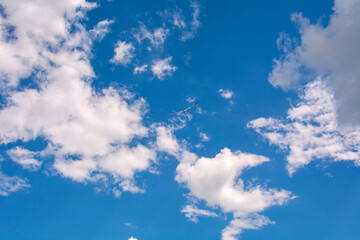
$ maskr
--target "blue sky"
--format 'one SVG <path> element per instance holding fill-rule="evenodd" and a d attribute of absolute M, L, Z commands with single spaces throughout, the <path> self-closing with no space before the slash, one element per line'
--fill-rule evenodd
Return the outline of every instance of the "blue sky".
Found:
<path fill-rule="evenodd" d="M 97 1 L 1 0 L 0 74 L 0 239 L 104 239 L 108 240 L 203 239 L 356 239 L 360 232 L 357 226 L 360 219 L 358 200 L 360 196 L 360 115 L 358 91 L 360 87 L 360 0 L 274 1 Z M 199 102 L 185 114 L 169 115 Z"/>

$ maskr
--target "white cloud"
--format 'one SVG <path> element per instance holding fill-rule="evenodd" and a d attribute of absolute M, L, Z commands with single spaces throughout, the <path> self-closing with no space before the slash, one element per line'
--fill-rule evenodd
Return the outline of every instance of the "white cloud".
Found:
<path fill-rule="evenodd" d="M 199 133 L 201 140 L 201 141 L 206 142 L 204 141 L 209 141 L 210 139 L 205 133 L 201 132 Z"/>
<path fill-rule="evenodd" d="M 42 164 L 34 159 L 38 156 L 54 160 L 48 164 L 53 172 L 79 182 L 105 182 L 112 187 L 115 195 L 120 196 L 122 191 L 143 193 L 143 190 L 135 185 L 135 173 L 150 170 L 155 163 L 156 151 L 135 141 L 148 136 L 148 128 L 141 123 L 147 107 L 144 99 L 138 98 L 126 91 L 109 88 L 96 92 L 92 89 L 90 79 L 95 76 L 90 61 L 92 40 L 91 35 L 80 22 L 84 16 L 84 10 L 96 6 L 82 1 L 69 1 L 39 3 L 24 1 L 2 1 L 5 12 L 12 13 L 0 21 L 4 24 L 15 27 L 12 41 L 5 37 L 8 32 L 1 28 L 2 37 L 0 41 L 0 55 L 6 60 L 0 67 L 1 77 L 7 81 L 1 84 L 4 88 L 9 84 L 15 87 L 20 79 L 35 73 L 32 79 L 37 84 L 36 88 L 27 88 L 17 91 L 7 91 L 0 115 L 0 143 L 18 145 L 17 141 L 28 142 L 41 137 L 47 142 L 47 147 L 35 153 L 27 149 L 16 146 L 7 153 L 12 159 L 26 168 L 36 169 Z M 2 175 L 0 180 L 4 182 L 2 194 L 28 187 L 27 182 L 19 177 L 9 177 Z M 115 58 L 126 63 L 126 54 Z"/>
<path fill-rule="evenodd" d="M 135 75 L 141 73 L 145 72 L 146 71 L 147 71 L 148 66 L 149 65 L 145 64 L 141 66 L 137 66 L 134 68 L 134 72 L 133 72 Z"/>
<path fill-rule="evenodd" d="M 8 150 L 7 153 L 13 161 L 21 165 L 23 168 L 33 170 L 38 170 L 41 166 L 42 162 L 34 158 L 38 154 L 35 152 L 33 152 L 23 148 L 19 147 L 15 147 L 15 148 Z"/>
<path fill-rule="evenodd" d="M 139 240 L 133 237 L 131 237 L 127 240 Z"/>
<path fill-rule="evenodd" d="M 170 30 L 162 27 L 161 27 L 154 29 L 153 33 L 149 30 L 147 28 L 144 24 L 140 22 L 139 25 L 140 25 L 138 29 L 137 28 L 134 34 L 135 35 L 133 35 L 138 42 L 141 43 L 145 40 L 148 40 L 152 46 L 157 47 L 161 47 L 165 41 L 168 35 L 169 31 Z"/>
<path fill-rule="evenodd" d="M 156 77 L 161 80 L 167 75 L 172 75 L 172 73 L 176 71 L 177 67 L 171 65 L 172 58 L 171 56 L 164 59 L 154 61 L 151 67 L 151 70 Z"/>
<path fill-rule="evenodd" d="M 117 64 L 121 64 L 125 65 L 129 64 L 134 56 L 134 53 L 135 49 L 131 43 L 127 43 L 124 41 L 118 41 L 115 46 L 114 53 L 115 51 L 114 57 L 109 61 L 112 63 Z"/>
<path fill-rule="evenodd" d="M 1 171 L 0 173 L 0 196 L 8 196 L 10 193 L 22 190 L 30 187 L 26 179 L 24 179 L 17 177 L 11 177 L 4 175 Z"/>
<path fill-rule="evenodd" d="M 54 54 L 59 52 L 60 43 L 64 40 L 72 39 L 72 41 L 67 41 L 61 48 L 73 48 L 76 43 L 80 38 L 84 31 L 84 27 L 78 24 L 78 20 L 84 16 L 85 11 L 95 7 L 96 3 L 89 3 L 83 0 L 75 1 L 70 0 L 60 1 L 22 1 L 4 0 L 1 3 L 7 16 L 0 16 L 0 58 L 7 61 L 0 61 L 0 88 L 15 87 L 20 79 L 28 77 L 33 73 L 35 68 L 45 68 L 49 66 L 49 62 Z M 68 29 L 72 23 L 77 31 L 69 33 Z M 82 38 L 83 41 L 89 41 L 85 38 Z M 79 52 L 74 49 L 75 53 Z"/>
<path fill-rule="evenodd" d="M 258 214 L 253 214 L 249 216 L 244 218 L 237 218 L 233 219 L 230 223 L 222 232 L 222 240 L 234 240 L 238 239 L 234 236 L 240 235 L 243 231 L 245 229 L 250 229 L 255 230 L 269 224 L 273 224 L 275 223 L 266 217 Z"/>
<path fill-rule="evenodd" d="M 335 101 L 331 91 L 324 82 L 319 79 L 311 83 L 307 84 L 300 96 L 300 101 L 296 106 L 289 109 L 286 120 L 279 120 L 271 118 L 260 118 L 249 122 L 248 127 L 253 128 L 264 137 L 272 144 L 279 146 L 283 150 L 289 151 L 287 158 L 287 167 L 289 174 L 293 174 L 297 169 L 304 166 L 317 159 L 330 159 L 330 161 L 339 161 L 350 160 L 354 161 L 356 165 L 360 166 L 360 128 L 344 130 L 340 130 L 337 123 Z"/>
<path fill-rule="evenodd" d="M 174 25 L 176 27 L 180 29 L 186 28 L 186 25 L 184 17 L 182 14 L 182 10 L 180 9 L 178 9 L 172 10 L 167 9 L 163 11 L 158 13 L 158 14 L 162 17 L 167 21 Z"/>
<path fill-rule="evenodd" d="M 115 22 L 112 20 L 105 19 L 105 20 L 99 22 L 94 28 L 90 30 L 90 34 L 91 34 L 93 38 L 99 41 L 103 39 L 110 30 L 109 26 Z"/>
<path fill-rule="evenodd" d="M 169 127 L 165 126 L 156 126 L 155 129 L 157 136 L 156 141 L 157 149 L 160 151 L 165 152 L 169 154 L 174 156 L 178 156 L 179 152 L 180 152 L 181 148 L 176 138 L 173 134 L 173 132 L 174 128 Z"/>
<path fill-rule="evenodd" d="M 221 96 L 222 97 L 226 99 L 229 99 L 233 97 L 233 91 L 232 91 L 228 89 L 219 89 L 218 93 L 219 92 Z"/>
<path fill-rule="evenodd" d="M 200 14 L 200 7 L 201 7 L 198 1 L 191 1 L 190 7 L 191 7 L 193 11 L 192 16 L 192 20 L 190 23 L 190 29 L 189 29 L 183 33 L 180 39 L 183 41 L 194 38 L 201 24 L 199 20 Z"/>
<path fill-rule="evenodd" d="M 238 152 L 231 152 L 229 149 L 225 148 L 213 158 L 207 158 L 203 157 L 199 158 L 195 155 L 185 151 L 180 163 L 177 168 L 177 172 L 176 179 L 179 183 L 183 183 L 190 191 L 190 195 L 197 199 L 204 200 L 209 207 L 219 207 L 222 211 L 233 214 L 234 218 L 223 232 L 223 239 L 227 240 L 232 239 L 244 229 L 254 229 L 254 216 L 258 216 L 259 219 L 268 219 L 257 214 L 271 206 L 284 204 L 293 197 L 291 193 L 284 190 L 266 189 L 260 186 L 246 187 L 243 181 L 239 178 L 244 170 L 261 164 L 270 160 L 265 157 L 257 155 Z M 266 221 L 262 221 L 264 225 L 270 223 L 270 220 Z"/>
<path fill-rule="evenodd" d="M 301 38 L 298 42 L 285 34 L 281 34 L 278 40 L 279 49 L 283 51 L 283 56 L 279 59 L 275 60 L 274 68 L 269 77 L 270 84 L 286 89 L 297 87 L 299 82 L 311 80 L 317 75 L 321 75 L 334 92 L 340 125 L 348 126 L 360 124 L 360 111 L 359 107 L 360 101 L 360 68 L 358 67 L 360 64 L 360 35 L 360 1 L 356 0 L 335 0 L 333 9 L 334 13 L 330 16 L 328 25 L 324 26 L 320 21 L 315 24 L 311 24 L 309 19 L 303 17 L 301 13 L 292 14 L 291 20 L 298 25 Z"/>
<path fill-rule="evenodd" d="M 194 222 L 198 222 L 198 218 L 199 216 L 214 217 L 218 217 L 218 215 L 216 213 L 208 211 L 209 210 L 199 209 L 196 207 L 190 205 L 186 205 L 181 211 L 183 213 L 185 213 L 185 215 L 189 220 Z"/>

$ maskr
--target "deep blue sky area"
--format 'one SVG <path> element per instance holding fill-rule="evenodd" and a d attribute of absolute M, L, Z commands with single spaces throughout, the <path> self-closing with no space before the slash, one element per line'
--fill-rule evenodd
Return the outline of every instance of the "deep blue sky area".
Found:
<path fill-rule="evenodd" d="M 333 12 L 334 1 L 328 0 L 298 0 L 286 1 L 278 0 L 204 1 L 192 2 L 183 0 L 155 1 L 136 0 L 130 1 L 97 1 L 98 7 L 88 11 L 80 22 L 88 32 L 99 22 L 105 19 L 113 20 L 104 39 L 92 40 L 89 62 L 96 76 L 87 80 L 93 92 L 103 96 L 103 89 L 110 87 L 129 91 L 135 96 L 129 104 L 142 97 L 146 102 L 146 111 L 142 115 L 142 124 L 150 129 L 156 124 L 167 126 L 174 122 L 179 124 L 179 119 L 168 115 L 198 102 L 197 106 L 189 111 L 189 117 L 180 116 L 185 125 L 171 130 L 180 145 L 200 157 L 213 158 L 224 148 L 268 157 L 269 161 L 238 171 L 234 183 L 242 179 L 246 190 L 257 184 L 263 189 L 284 189 L 292 193 L 292 198 L 282 204 L 274 204 L 254 213 L 266 216 L 274 222 L 254 229 L 246 228 L 234 238 L 250 240 L 254 239 L 295 240 L 299 239 L 356 240 L 360 234 L 358 224 L 360 220 L 360 168 L 356 167 L 353 161 L 336 161 L 327 155 L 298 169 L 291 177 L 286 168 L 289 149 L 282 149 L 267 140 L 247 125 L 251 121 L 260 117 L 286 120 L 288 109 L 300 102 L 297 89 L 285 90 L 272 86 L 268 79 L 274 67 L 274 60 L 282 57 L 276 43 L 280 33 L 286 33 L 300 41 L 299 28 L 290 19 L 291 14 L 297 12 L 309 19 L 311 24 L 317 24 L 320 18 L 322 26 L 326 27 Z M 36 154 L 34 158 L 43 161 L 40 168 L 29 170 L 12 160 L 8 151 L 18 146 L 38 153 L 56 141 L 53 132 L 46 133 L 44 126 L 38 135 L 29 139 L 20 136 L 13 141 L 5 141 L 10 125 L 6 125 L 6 131 L 1 128 L 0 163 L 0 173 L 9 176 L 18 176 L 26 180 L 30 187 L 0 195 L 0 240 L 116 240 L 174 240 L 195 239 L 222 240 L 222 232 L 233 218 L 234 211 L 226 211 L 221 204 L 211 204 L 210 200 L 197 196 L 186 183 L 175 181 L 180 160 L 174 155 L 158 151 L 152 167 L 141 171 L 135 171 L 133 181 L 145 191 L 140 194 L 123 190 L 120 197 L 113 194 L 112 180 L 105 182 L 94 180 L 77 181 L 67 176 L 53 165 L 59 155 Z M 180 9 L 189 32 L 194 11 L 193 3 L 197 3 L 199 12 L 198 19 L 200 23 L 192 38 L 180 40 L 185 31 L 162 19 L 160 13 L 167 9 Z M 33 68 L 32 75 L 25 76 L 16 91 L 2 86 L 1 99 L 1 123 L 4 125 L 5 111 L 12 103 L 4 100 L 15 92 L 30 89 L 41 92 L 47 85 L 35 80 L 39 66 Z M 142 23 L 151 32 L 160 27 L 169 28 L 169 33 L 160 47 L 151 46 L 149 39 L 136 40 L 134 34 Z M 133 44 L 134 55 L 128 64 L 110 62 L 119 41 Z M 198 216 L 198 222 L 189 221 L 181 210 L 192 202 L 200 209 L 216 212 L 217 217 Z M 156 60 L 164 59 L 171 56 L 171 63 L 177 69 L 161 78 L 150 70 Z M 151 149 L 156 143 L 156 130 L 149 130 L 147 136 L 132 139 L 129 144 L 136 145 L 139 141 Z M 148 64 L 147 72 L 134 75 L 134 67 Z M 221 96 L 219 89 L 232 91 L 232 97 L 226 98 Z M 76 155 L 64 153 L 63 158 L 76 161 Z M 8 1 L 0 4 L 7 10 Z M 201 134 L 205 134 L 210 139 L 205 141 Z M 90 156 L 78 154 L 80 159 Z M 93 159 L 101 159 L 100 154 Z M 134 161 L 129 158 L 125 162 Z"/>

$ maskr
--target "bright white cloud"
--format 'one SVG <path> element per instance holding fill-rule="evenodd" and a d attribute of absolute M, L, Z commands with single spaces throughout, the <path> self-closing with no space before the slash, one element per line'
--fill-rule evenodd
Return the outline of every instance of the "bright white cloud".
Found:
<path fill-rule="evenodd" d="M 255 223 L 261 221 L 257 219 L 263 219 L 262 225 L 270 223 L 270 220 L 263 220 L 268 218 L 257 214 L 272 206 L 284 204 L 293 197 L 291 193 L 285 190 L 266 189 L 260 186 L 246 187 L 243 181 L 239 178 L 245 169 L 257 166 L 270 160 L 268 158 L 257 155 L 238 152 L 231 152 L 231 150 L 225 148 L 213 158 L 207 158 L 203 157 L 199 158 L 195 155 L 185 151 L 180 163 L 177 168 L 176 180 L 180 183 L 184 184 L 190 191 L 190 195 L 200 200 L 204 200 L 209 207 L 219 207 L 222 211 L 233 214 L 234 218 L 228 227 L 224 229 L 222 238 L 225 240 L 233 239 L 245 229 L 255 229 Z M 258 217 L 254 221 L 254 216 Z M 258 226 L 261 226 L 259 222 Z"/>
<path fill-rule="evenodd" d="M 33 73 L 35 68 L 45 68 L 49 66 L 54 53 L 58 54 L 61 41 L 72 39 L 72 41 L 68 41 L 61 47 L 70 49 L 77 45 L 80 39 L 88 43 L 86 38 L 80 37 L 84 32 L 84 27 L 78 24 L 78 20 L 84 16 L 85 11 L 95 7 L 96 3 L 89 3 L 84 0 L 80 0 L 74 1 L 70 0 L 60 1 L 21 1 L 5 0 L 1 2 L 7 16 L 0 15 L 0 58 L 7 61 L 0 61 L 0 88 L 15 87 L 20 79 L 28 77 Z M 70 32 L 67 30 L 72 23 L 78 31 Z M 78 50 L 74 50 L 74 54 L 79 54 Z"/>
<path fill-rule="evenodd" d="M 151 67 L 151 70 L 156 77 L 161 80 L 165 78 L 164 77 L 168 75 L 172 75 L 172 73 L 176 71 L 177 67 L 171 65 L 172 58 L 171 56 L 164 59 L 154 61 Z"/>
<path fill-rule="evenodd" d="M 8 150 L 7 153 L 13 161 L 21 165 L 23 168 L 33 170 L 38 170 L 41 166 L 42 162 L 36 159 L 35 158 L 36 155 L 39 155 L 35 152 L 33 152 L 23 148 L 19 147 L 15 147 L 15 148 Z"/>
<path fill-rule="evenodd" d="M 128 43 L 124 41 L 118 41 L 115 46 L 114 52 L 115 52 L 114 56 L 110 61 L 111 63 L 118 64 L 126 65 L 129 64 L 134 56 L 134 53 L 135 49 L 131 43 Z"/>
<path fill-rule="evenodd" d="M 131 237 L 127 240 L 139 240 L 133 237 Z"/>
<path fill-rule="evenodd" d="M 218 215 L 216 213 L 208 211 L 209 210 L 199 209 L 191 205 L 187 205 L 180 211 L 183 213 L 185 213 L 185 215 L 189 220 L 194 222 L 198 222 L 198 218 L 199 216 L 214 217 L 218 217 Z"/>
<path fill-rule="evenodd" d="M 339 161 L 350 160 L 354 161 L 357 166 L 360 166 L 360 128 L 344 130 L 340 130 L 337 123 L 335 101 L 331 91 L 324 82 L 319 79 L 311 83 L 307 84 L 300 96 L 300 101 L 296 106 L 289 109 L 286 120 L 281 120 L 270 118 L 260 118 L 249 122 L 248 127 L 253 128 L 270 142 L 284 150 L 289 151 L 287 158 L 287 168 L 290 174 L 294 173 L 297 169 L 306 165 L 316 159 L 330 159 L 330 161 Z"/>
<path fill-rule="evenodd" d="M 173 128 L 165 126 L 156 126 L 155 129 L 157 136 L 156 141 L 157 149 L 160 151 L 165 152 L 169 154 L 174 156 L 178 156 L 179 152 L 180 152 L 181 148 L 176 138 L 173 133 Z"/>
<path fill-rule="evenodd" d="M 219 92 L 221 96 L 222 97 L 226 99 L 229 99 L 233 97 L 233 91 L 232 91 L 228 89 L 219 89 L 218 93 Z"/>
<path fill-rule="evenodd" d="M 8 196 L 10 193 L 19 191 L 30 187 L 26 179 L 24 179 L 17 177 L 12 177 L 5 175 L 1 172 L 0 173 L 0 196 Z"/>
<path fill-rule="evenodd" d="M 105 20 L 99 22 L 94 28 L 90 30 L 90 34 L 91 34 L 93 38 L 99 41 L 101 41 L 106 35 L 110 30 L 109 26 L 115 22 L 112 20 L 105 19 Z"/>
<path fill-rule="evenodd" d="M 309 19 L 303 17 L 301 13 L 292 14 L 291 20 L 297 24 L 301 38 L 298 42 L 296 39 L 291 39 L 285 34 L 281 34 L 278 40 L 279 49 L 283 51 L 283 56 L 275 61 L 274 68 L 268 79 L 272 85 L 287 89 L 297 87 L 299 82 L 305 80 L 312 80 L 314 75 L 322 75 L 327 83 L 333 90 L 337 108 L 339 124 L 347 126 L 360 124 L 360 86 L 360 55 L 358 54 L 360 51 L 360 0 L 335 0 L 333 8 L 334 12 L 330 17 L 328 25 L 324 26 L 320 21 L 315 24 L 311 24 Z"/>
<path fill-rule="evenodd" d="M 41 136 L 48 144 L 46 148 L 36 153 L 24 148 L 16 147 L 8 151 L 10 157 L 25 168 L 38 169 L 42 163 L 36 160 L 37 155 L 53 160 L 49 165 L 55 173 L 79 182 L 107 181 L 105 185 L 114 186 L 114 194 L 119 196 L 124 190 L 135 193 L 144 191 L 135 184 L 134 173 L 149 170 L 155 162 L 156 150 L 132 141 L 136 139 L 141 139 L 148 136 L 148 128 L 141 123 L 147 107 L 145 100 L 138 98 L 126 91 L 108 88 L 96 93 L 88 80 L 95 76 L 90 63 L 92 36 L 80 22 L 84 16 L 85 10 L 96 6 L 82 1 L 60 1 L 31 2 L 25 1 L 2 1 L 3 8 L 9 15 L 1 19 L 2 26 L 13 26 L 16 30 L 10 40 L 6 28 L 1 27 L 0 56 L 8 61 L 1 61 L 0 68 L 3 89 L 9 85 L 15 86 L 21 79 L 34 73 L 34 81 L 39 85 L 35 88 L 25 88 L 20 91 L 9 91 L 0 113 L 0 144 L 7 144 L 19 141 L 28 142 Z M 19 177 L 8 177 L 1 174 L 2 188 L 2 195 L 27 187 L 27 182 Z M 127 63 L 130 56 L 120 51 L 114 58 L 121 63 Z M 118 43 L 126 49 L 132 49 L 127 46 Z"/>
<path fill-rule="evenodd" d="M 141 66 L 137 66 L 134 68 L 134 72 L 133 72 L 135 75 L 141 73 L 142 73 L 148 70 L 148 66 L 149 65 L 145 64 Z"/>

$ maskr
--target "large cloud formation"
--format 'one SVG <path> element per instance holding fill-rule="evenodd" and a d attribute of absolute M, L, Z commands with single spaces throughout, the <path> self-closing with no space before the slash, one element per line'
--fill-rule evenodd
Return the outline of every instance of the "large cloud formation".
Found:
<path fill-rule="evenodd" d="M 276 59 L 273 71 L 270 73 L 269 80 L 272 85 L 286 89 L 296 88 L 300 82 L 314 79 L 316 75 L 321 75 L 323 78 L 333 90 L 338 114 L 339 124 L 343 126 L 352 126 L 360 124 L 360 86 L 360 19 L 360 0 L 335 0 L 333 9 L 334 13 L 330 16 L 328 24 L 324 27 L 320 20 L 317 24 L 311 24 L 309 19 L 303 17 L 301 13 L 293 13 L 290 19 L 297 24 L 301 38 L 300 40 L 292 39 L 286 34 L 282 33 L 278 40 L 278 47 L 284 53 L 280 59 Z"/>
<path fill-rule="evenodd" d="M 177 168 L 177 173 L 176 180 L 180 183 L 184 184 L 190 191 L 190 197 L 206 202 L 207 206 L 213 209 L 220 208 L 224 213 L 233 213 L 233 218 L 230 223 L 222 232 L 222 240 L 233 240 L 246 229 L 258 229 L 263 226 L 274 222 L 266 217 L 258 214 L 271 206 L 282 205 L 294 197 L 289 191 L 283 190 L 269 189 L 259 186 L 246 186 L 240 176 L 244 170 L 257 166 L 270 160 L 268 158 L 258 155 L 239 152 L 232 152 L 229 148 L 225 148 L 213 158 L 198 157 L 194 154 L 184 151 L 181 161 Z M 200 209 L 188 205 L 182 210 L 190 220 L 196 222 L 198 216 L 218 216 L 213 212 Z"/>
<path fill-rule="evenodd" d="M 112 21 L 106 20 L 88 32 L 82 22 L 87 10 L 97 7 L 94 3 L 88 3 L 84 0 L 54 1 L 21 1 L 5 0 L 1 2 L 4 12 L 0 18 L 1 24 L 0 57 L 7 60 L 0 62 L 1 87 L 4 98 L 3 106 L 0 112 L 0 144 L 27 142 L 40 138 L 45 139 L 47 146 L 43 149 L 35 152 L 25 147 L 16 146 L 7 151 L 7 156 L 26 169 L 37 170 L 41 167 L 42 159 L 52 159 L 52 172 L 79 182 L 96 181 L 110 181 L 114 187 L 113 191 L 118 197 L 122 191 L 139 192 L 144 191 L 135 185 L 134 173 L 148 170 L 156 159 L 156 150 L 140 143 L 140 139 L 148 136 L 149 129 L 141 123 L 146 110 L 146 102 L 123 89 L 108 88 L 96 93 L 91 86 L 91 79 L 95 76 L 90 61 L 92 40 L 101 40 L 108 31 L 107 27 Z M 25 180 L 18 177 L 9 177 L 1 173 L 0 182 L 5 188 L 1 190 L 1 196 L 29 186 Z"/>

